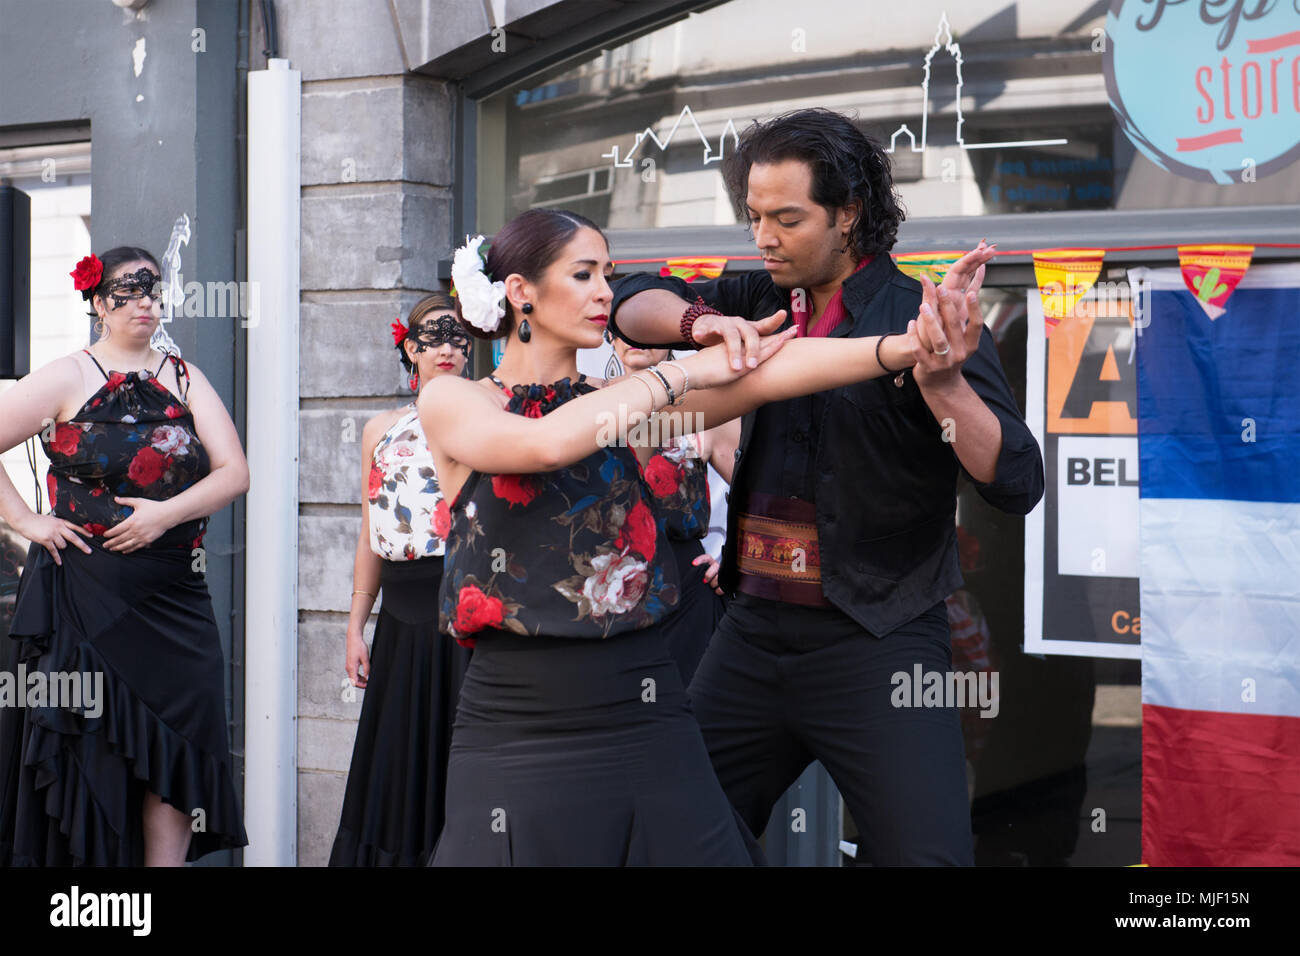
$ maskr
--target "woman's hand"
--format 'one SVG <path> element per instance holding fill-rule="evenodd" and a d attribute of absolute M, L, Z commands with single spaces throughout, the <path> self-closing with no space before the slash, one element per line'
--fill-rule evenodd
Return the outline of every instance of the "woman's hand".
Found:
<path fill-rule="evenodd" d="M 348 630 L 346 646 L 346 672 L 354 687 L 363 689 L 367 686 L 367 682 L 370 666 L 368 649 L 360 632 Z"/>
<path fill-rule="evenodd" d="M 132 552 L 150 544 L 176 523 L 171 520 L 171 512 L 166 502 L 140 498 L 114 496 L 114 502 L 131 507 L 134 511 L 131 515 L 105 532 L 104 537 L 106 550 L 124 553 Z"/>
<path fill-rule="evenodd" d="M 749 366 L 733 361 L 735 355 L 729 342 L 710 346 L 676 361 L 689 372 L 691 388 L 710 388 L 731 383 L 753 369 Z M 756 368 L 778 351 L 783 345 L 797 334 L 797 328 L 793 326 L 784 332 L 765 335 L 759 339 L 756 350 L 747 357 L 757 359 Z M 777 327 L 785 321 L 785 310 L 780 310 L 756 324 L 765 327 Z M 678 383 L 678 376 L 669 380 L 675 387 Z"/>
<path fill-rule="evenodd" d="M 724 595 L 723 591 L 717 584 L 717 579 L 720 567 L 719 563 L 715 560 L 707 553 L 700 555 L 691 562 L 694 567 L 706 562 L 708 566 L 705 570 L 703 581 L 709 586 L 719 595 Z"/>
<path fill-rule="evenodd" d="M 48 551 L 57 565 L 61 566 L 62 562 L 59 552 L 70 542 L 89 555 L 93 550 L 79 537 L 89 535 L 85 529 L 69 521 L 47 514 L 37 514 L 29 511 L 22 519 L 13 526 L 15 531 L 30 542 L 41 545 Z"/>

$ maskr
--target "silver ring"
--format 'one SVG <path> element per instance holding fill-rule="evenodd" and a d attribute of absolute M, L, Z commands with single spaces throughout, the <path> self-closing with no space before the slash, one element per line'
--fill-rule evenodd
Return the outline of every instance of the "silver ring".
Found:
<path fill-rule="evenodd" d="M 948 354 L 951 350 L 950 346 L 946 345 L 942 351 L 937 350 L 937 349 L 933 351 L 933 354 L 940 356 Z"/>

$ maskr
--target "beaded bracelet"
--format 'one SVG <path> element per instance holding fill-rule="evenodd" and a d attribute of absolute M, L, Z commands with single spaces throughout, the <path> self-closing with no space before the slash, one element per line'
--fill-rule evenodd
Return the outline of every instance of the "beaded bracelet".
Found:
<path fill-rule="evenodd" d="M 703 314 L 711 314 L 722 315 L 719 311 L 707 305 L 701 297 L 697 296 L 695 302 L 687 307 L 682 316 L 679 330 L 684 341 L 696 345 L 700 344 L 693 339 L 693 326 L 696 320 Z"/>

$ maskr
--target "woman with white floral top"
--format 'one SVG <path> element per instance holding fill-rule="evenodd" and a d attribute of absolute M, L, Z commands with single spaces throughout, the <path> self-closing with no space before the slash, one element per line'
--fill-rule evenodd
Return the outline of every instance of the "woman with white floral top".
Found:
<path fill-rule="evenodd" d="M 442 827 L 448 750 L 460 684 L 471 652 L 437 631 L 437 596 L 450 517 L 413 401 L 370 419 L 362 436 L 362 521 L 356 549 L 350 619 L 347 632 L 346 669 L 352 685 L 365 690 L 339 828 L 330 859 L 330 866 L 412 866 L 426 863 Z M 455 299 L 437 292 L 420 301 L 411 311 L 407 325 L 392 323 L 393 338 L 413 392 L 436 376 L 460 376 L 468 359 L 470 339 L 458 321 Z M 364 642 L 363 629 L 381 588 L 383 600 L 370 651 Z"/>

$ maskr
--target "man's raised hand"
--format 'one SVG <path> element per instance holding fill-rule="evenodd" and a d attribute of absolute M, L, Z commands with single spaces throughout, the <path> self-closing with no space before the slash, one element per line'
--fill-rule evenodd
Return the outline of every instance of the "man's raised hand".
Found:
<path fill-rule="evenodd" d="M 719 344 L 724 344 L 732 369 L 736 371 L 756 367 L 761 359 L 761 338 L 779 330 L 786 318 L 786 311 L 782 309 L 761 320 L 753 322 L 740 317 L 705 313 L 696 320 L 691 330 L 695 342 L 702 347 Z"/>

